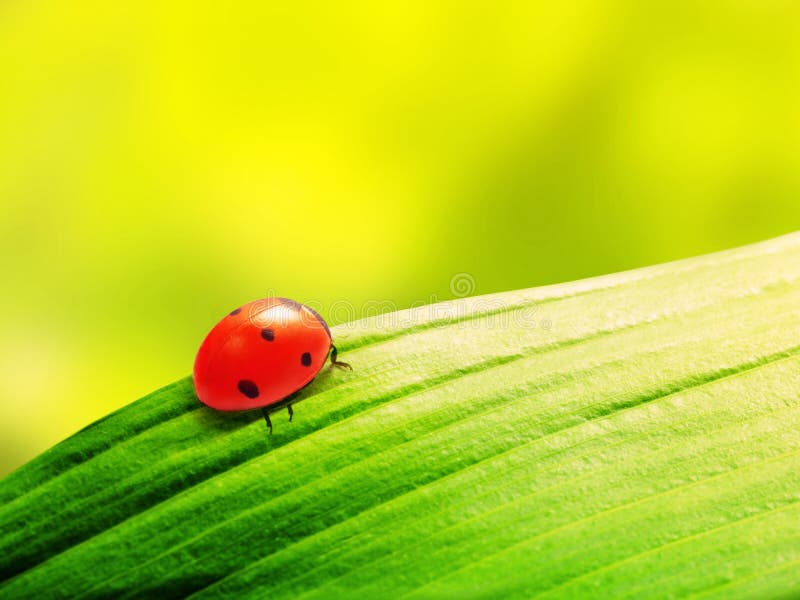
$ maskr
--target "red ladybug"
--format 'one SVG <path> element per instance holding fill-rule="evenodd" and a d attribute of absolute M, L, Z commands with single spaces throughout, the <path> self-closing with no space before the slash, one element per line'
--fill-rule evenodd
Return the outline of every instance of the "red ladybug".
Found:
<path fill-rule="evenodd" d="M 299 391 L 313 380 L 327 361 L 329 353 L 332 365 L 352 370 L 349 364 L 337 360 L 337 350 L 332 341 L 331 333 L 324 319 L 313 309 L 290 299 L 271 297 L 254 301 L 232 311 L 213 328 L 202 343 L 195 359 L 193 376 L 196 393 L 200 401 L 212 408 L 223 411 L 233 411 L 260 408 L 271 433 L 273 428 L 268 414 L 286 406 L 291 420 L 293 413 L 291 402 Z"/>

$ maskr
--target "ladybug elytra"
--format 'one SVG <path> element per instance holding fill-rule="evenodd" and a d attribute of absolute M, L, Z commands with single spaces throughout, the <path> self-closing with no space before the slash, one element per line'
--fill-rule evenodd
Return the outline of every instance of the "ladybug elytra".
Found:
<path fill-rule="evenodd" d="M 291 402 L 299 391 L 313 380 L 330 357 L 332 365 L 352 370 L 349 364 L 338 361 L 330 330 L 322 317 L 314 310 L 298 302 L 285 298 L 271 297 L 254 301 L 234 310 L 215 325 L 201 345 L 195 360 L 193 374 L 195 390 L 200 401 L 210 407 L 222 411 L 234 411 L 260 408 L 271 433 L 273 428 L 268 414 L 286 406 L 291 420 L 293 413 Z"/>

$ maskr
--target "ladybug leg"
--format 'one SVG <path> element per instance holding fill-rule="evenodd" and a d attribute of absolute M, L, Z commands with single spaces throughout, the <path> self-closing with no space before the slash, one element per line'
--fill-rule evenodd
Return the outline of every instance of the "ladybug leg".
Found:
<path fill-rule="evenodd" d="M 269 429 L 270 436 L 272 433 L 272 424 L 268 413 L 266 409 L 267 408 L 262 407 L 261 410 L 265 420 L 266 424 Z"/>
<path fill-rule="evenodd" d="M 291 423 L 293 416 L 293 409 L 291 404 L 287 405 L 287 407 L 289 416 L 289 420 Z"/>
<path fill-rule="evenodd" d="M 332 349 L 330 357 L 331 363 L 332 365 L 342 369 L 346 369 L 351 371 L 353 370 L 350 364 L 337 360 L 338 354 L 338 350 L 333 344 L 331 347 Z"/>

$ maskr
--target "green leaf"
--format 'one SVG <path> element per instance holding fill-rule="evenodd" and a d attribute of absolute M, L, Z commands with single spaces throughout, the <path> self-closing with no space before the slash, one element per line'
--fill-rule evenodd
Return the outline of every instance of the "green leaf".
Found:
<path fill-rule="evenodd" d="M 89 426 L 0 482 L 0 594 L 3 598 L 160 596 L 351 597 L 647 597 L 761 598 L 791 595 L 800 584 L 800 233 L 740 249 L 574 283 L 454 301 L 376 317 L 333 329 L 338 347 L 355 372 L 326 369 L 304 393 L 291 424 L 283 412 L 274 416 L 275 434 L 269 437 L 259 413 L 219 414 L 198 404 L 188 377 L 164 388 Z"/>

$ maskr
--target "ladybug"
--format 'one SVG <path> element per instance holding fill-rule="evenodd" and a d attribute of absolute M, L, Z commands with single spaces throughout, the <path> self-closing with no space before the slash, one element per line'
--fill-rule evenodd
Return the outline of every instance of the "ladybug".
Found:
<path fill-rule="evenodd" d="M 272 426 L 269 413 L 287 406 L 290 422 L 293 416 L 292 402 L 300 391 L 316 377 L 330 356 L 332 366 L 352 370 L 351 365 L 337 360 L 338 352 L 332 341 L 330 329 L 322 317 L 308 306 L 287 298 L 269 297 L 251 302 L 234 310 L 215 325 L 201 344 L 194 363 L 193 380 L 198 399 L 207 406 L 220 411 L 236 411 L 260 408 L 271 434 Z"/>

